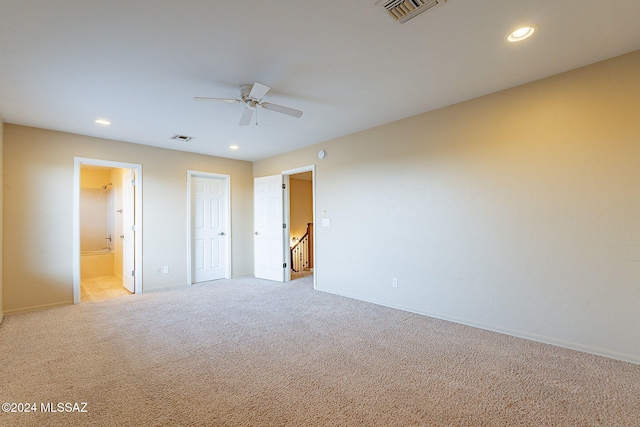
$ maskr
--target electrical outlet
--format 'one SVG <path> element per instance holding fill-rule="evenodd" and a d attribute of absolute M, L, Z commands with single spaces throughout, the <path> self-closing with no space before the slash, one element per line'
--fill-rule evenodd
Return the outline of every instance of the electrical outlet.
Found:
<path fill-rule="evenodd" d="M 398 286 L 398 280 L 397 278 L 393 278 L 392 281 L 392 286 L 395 288 L 399 287 Z"/>
<path fill-rule="evenodd" d="M 163 272 L 166 274 L 169 273 L 169 268 L 168 266 L 164 266 L 163 268 Z"/>

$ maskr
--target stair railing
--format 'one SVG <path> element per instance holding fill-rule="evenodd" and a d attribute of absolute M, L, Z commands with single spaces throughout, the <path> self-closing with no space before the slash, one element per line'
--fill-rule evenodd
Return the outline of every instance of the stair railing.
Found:
<path fill-rule="evenodd" d="M 308 223 L 306 232 L 295 244 L 291 249 L 291 270 L 294 272 L 298 272 L 302 271 L 306 268 L 313 268 L 313 223 Z"/>

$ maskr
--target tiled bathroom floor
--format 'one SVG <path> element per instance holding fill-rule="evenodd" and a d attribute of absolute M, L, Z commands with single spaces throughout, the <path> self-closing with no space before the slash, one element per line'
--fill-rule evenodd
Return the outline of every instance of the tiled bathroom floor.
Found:
<path fill-rule="evenodd" d="M 81 302 L 104 300 L 121 296 L 130 295 L 132 294 L 123 287 L 121 278 L 118 278 L 114 276 L 103 276 L 101 277 L 89 278 L 81 280 Z"/>

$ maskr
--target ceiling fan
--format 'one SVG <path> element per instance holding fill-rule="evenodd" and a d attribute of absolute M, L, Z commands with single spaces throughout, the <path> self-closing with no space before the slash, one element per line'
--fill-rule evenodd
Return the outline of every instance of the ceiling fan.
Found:
<path fill-rule="evenodd" d="M 246 107 L 240 119 L 239 125 L 244 126 L 249 125 L 254 111 L 259 106 L 265 109 L 288 115 L 297 118 L 301 117 L 303 113 L 302 111 L 272 103 L 262 102 L 262 99 L 271 88 L 263 84 L 256 82 L 257 83 L 242 85 L 240 88 L 241 99 L 221 98 L 199 97 L 194 97 L 194 101 L 217 101 L 235 103 L 244 103 Z"/>

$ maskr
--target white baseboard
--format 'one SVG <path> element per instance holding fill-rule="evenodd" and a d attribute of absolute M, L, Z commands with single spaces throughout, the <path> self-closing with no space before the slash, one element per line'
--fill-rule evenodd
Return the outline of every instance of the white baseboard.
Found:
<path fill-rule="evenodd" d="M 379 301 L 336 292 L 332 292 L 321 289 L 316 290 L 370 303 L 404 311 L 421 315 L 461 324 L 467 326 L 478 328 L 533 341 L 591 354 L 621 361 L 640 365 L 640 356 L 622 353 L 572 342 L 534 334 L 522 331 L 508 329 L 471 321 L 465 319 L 453 317 L 431 312 L 416 310 Z"/>
<path fill-rule="evenodd" d="M 153 288 L 149 289 L 145 288 L 142 293 L 150 293 L 159 292 L 183 288 L 190 286 L 190 285 L 189 285 L 185 283 L 181 284 L 176 284 L 160 287 Z"/>
<path fill-rule="evenodd" d="M 244 274 L 234 275 L 233 274 L 232 279 L 240 279 L 255 278 L 254 274 L 252 273 L 247 273 L 249 274 Z"/>
<path fill-rule="evenodd" d="M 11 315 L 29 312 L 45 309 L 56 308 L 71 305 L 73 305 L 73 300 L 68 302 L 63 302 L 33 306 L 23 308 L 15 309 L 8 310 L 4 311 L 4 315 Z"/>

